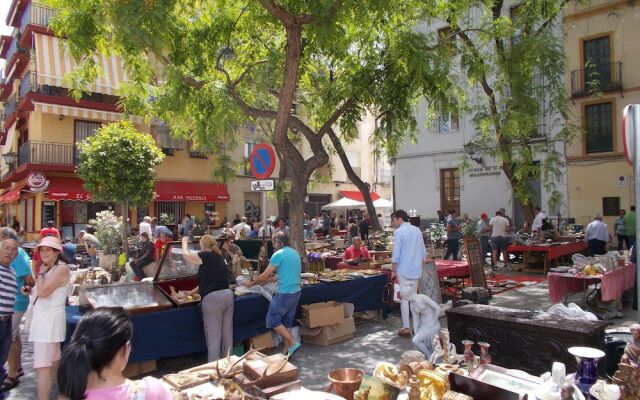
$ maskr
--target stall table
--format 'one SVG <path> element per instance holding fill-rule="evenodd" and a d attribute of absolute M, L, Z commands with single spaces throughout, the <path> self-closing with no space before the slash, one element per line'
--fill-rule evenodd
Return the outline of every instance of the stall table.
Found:
<path fill-rule="evenodd" d="M 636 277 L 636 264 L 628 264 L 623 267 L 620 267 L 600 275 L 589 276 L 565 273 L 561 273 L 549 272 L 547 276 L 548 282 L 548 288 L 551 300 L 555 303 L 562 301 L 566 304 L 568 295 L 582 292 L 586 294 L 587 288 L 592 284 L 600 284 L 601 297 L 603 301 L 607 301 L 620 300 L 624 291 L 633 288 Z"/>
<path fill-rule="evenodd" d="M 582 253 L 587 249 L 587 245 L 582 241 L 578 242 L 566 242 L 558 244 L 526 245 L 509 245 L 507 248 L 507 253 L 524 253 L 523 261 L 525 265 L 525 272 L 533 272 L 546 274 L 549 268 L 551 262 L 553 262 L 557 265 L 559 260 L 564 257 L 570 256 L 576 253 Z M 532 268 L 530 264 L 534 262 L 535 258 L 532 253 L 539 253 L 542 255 L 542 259 L 544 266 L 542 270 L 538 268 Z"/>
<path fill-rule="evenodd" d="M 200 307 L 194 306 L 135 315 L 131 316 L 134 327 L 134 335 L 132 339 L 132 351 L 128 362 L 137 363 L 162 358 L 173 357 L 206 351 L 206 345 Z M 353 303 L 357 312 L 372 310 L 388 310 L 383 301 L 383 292 L 388 280 L 385 274 L 342 282 L 323 283 L 303 287 L 299 305 L 308 304 L 332 300 Z M 265 320 L 269 303 L 263 296 L 256 294 L 250 294 L 234 299 L 234 342 L 239 342 L 266 332 Z M 67 340 L 70 338 L 81 316 L 78 306 L 68 306 L 67 311 Z"/>

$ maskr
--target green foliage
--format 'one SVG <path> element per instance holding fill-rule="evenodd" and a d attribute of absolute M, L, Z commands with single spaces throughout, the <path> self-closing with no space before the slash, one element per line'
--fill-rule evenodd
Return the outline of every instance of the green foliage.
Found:
<path fill-rule="evenodd" d="M 152 200 L 154 191 L 154 167 L 158 165 L 164 157 L 162 151 L 158 148 L 150 135 L 138 132 L 130 121 L 123 121 L 102 126 L 93 136 L 78 144 L 80 157 L 77 173 L 83 180 L 85 189 L 89 191 L 94 200 L 120 202 L 127 201 L 131 204 L 145 205 Z"/>
<path fill-rule="evenodd" d="M 123 218 L 115 215 L 113 211 L 106 210 L 96 213 L 96 219 L 89 220 L 89 225 L 95 228 L 95 236 L 100 242 L 99 247 L 102 252 L 107 255 L 116 254 L 119 252 L 122 241 L 121 233 L 123 228 Z"/>

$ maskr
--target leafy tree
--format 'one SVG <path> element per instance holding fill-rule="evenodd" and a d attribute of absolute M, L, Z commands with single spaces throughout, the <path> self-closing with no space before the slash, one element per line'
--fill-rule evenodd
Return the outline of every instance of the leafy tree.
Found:
<path fill-rule="evenodd" d="M 138 132 L 130 121 L 122 121 L 102 126 L 97 130 L 93 136 L 78 144 L 80 161 L 77 170 L 77 174 L 84 182 L 84 188 L 92 194 L 92 198 L 97 201 L 120 202 L 123 206 L 123 215 L 127 216 L 129 204 L 143 205 L 148 203 L 153 199 L 154 189 L 154 169 L 163 159 L 164 155 L 150 135 Z M 123 224 L 123 246 L 127 247 L 126 232 L 127 224 Z"/>
<path fill-rule="evenodd" d="M 428 37 L 413 28 L 423 17 L 421 9 L 435 7 L 436 1 L 398 0 L 261 0 L 250 2 L 219 0 L 50 0 L 61 10 L 53 24 L 54 29 L 67 37 L 73 57 L 83 60 L 82 69 L 70 77 L 79 89 L 101 72 L 93 59 L 97 53 L 117 53 L 123 56 L 131 80 L 121 88 L 125 109 L 133 113 L 157 117 L 172 125 L 175 134 L 191 138 L 198 145 L 211 149 L 217 156 L 219 177 L 226 178 L 233 172 L 232 161 L 223 150 L 236 144 L 237 127 L 249 121 L 266 120 L 274 124 L 272 143 L 285 161 L 291 181 L 289 196 L 293 246 L 303 253 L 303 207 L 310 178 L 316 169 L 326 164 L 329 159 L 323 139 L 338 124 L 343 136 L 353 135 L 362 113 L 367 109 L 379 117 L 378 139 L 391 147 L 416 127 L 412 107 L 419 95 L 437 104 L 448 85 L 446 61 L 428 46 Z M 366 185 L 359 185 L 367 199 L 371 202 Z"/>
<path fill-rule="evenodd" d="M 478 93 L 468 98 L 465 107 L 472 115 L 477 134 L 470 146 L 470 150 L 488 155 L 496 160 L 512 186 L 516 198 L 521 202 L 526 219 L 531 223 L 533 216 L 532 189 L 529 184 L 530 176 L 539 179 L 551 196 L 551 203 L 562 203 L 561 195 L 555 188 L 555 183 L 562 178 L 564 158 L 555 146 L 555 142 L 569 141 L 576 129 L 567 122 L 570 113 L 564 85 L 565 61 L 560 14 L 568 0 L 525 0 L 511 8 L 502 0 L 480 2 L 469 0 L 443 0 L 430 15 L 449 22 L 453 34 L 447 38 L 453 56 L 457 58 L 462 73 L 461 80 L 468 89 L 467 94 Z M 540 120 L 548 120 L 547 130 L 558 130 L 554 137 L 539 137 Z"/>

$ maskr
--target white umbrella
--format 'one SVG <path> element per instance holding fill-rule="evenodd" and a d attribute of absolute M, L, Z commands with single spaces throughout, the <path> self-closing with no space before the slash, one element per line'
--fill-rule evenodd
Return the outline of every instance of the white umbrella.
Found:
<path fill-rule="evenodd" d="M 342 209 L 361 208 L 364 203 L 344 197 L 340 199 L 331 203 L 325 205 L 320 208 L 323 210 L 333 210 Z"/>
<path fill-rule="evenodd" d="M 379 209 L 384 208 L 391 209 L 393 206 L 392 202 L 383 198 L 379 198 L 373 202 L 374 208 Z"/>

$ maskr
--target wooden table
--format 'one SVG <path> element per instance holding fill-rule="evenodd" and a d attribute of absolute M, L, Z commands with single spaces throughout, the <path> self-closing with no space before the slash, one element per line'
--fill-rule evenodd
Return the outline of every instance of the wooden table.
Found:
<path fill-rule="evenodd" d="M 509 245 L 507 248 L 507 253 L 516 253 L 520 252 L 524 254 L 523 259 L 525 271 L 546 274 L 552 262 L 557 266 L 560 259 L 570 256 L 576 253 L 581 253 L 587 250 L 587 246 L 585 242 L 581 241 L 579 242 L 568 242 L 546 245 L 547 244 L 537 245 Z M 535 263 L 540 257 L 544 264 L 543 269 L 533 268 L 531 264 Z"/>

